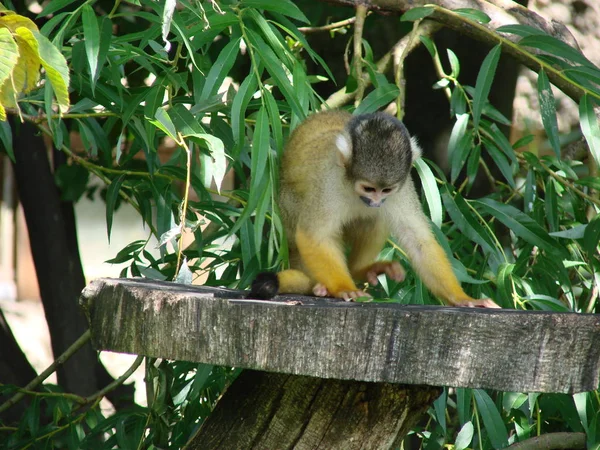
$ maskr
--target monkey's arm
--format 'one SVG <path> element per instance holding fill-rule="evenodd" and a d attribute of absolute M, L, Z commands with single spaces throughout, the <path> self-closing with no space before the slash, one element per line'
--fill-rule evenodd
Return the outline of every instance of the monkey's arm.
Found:
<path fill-rule="evenodd" d="M 358 289 L 352 279 L 347 266 L 341 244 L 335 236 L 330 236 L 326 234 L 320 236 L 308 231 L 303 227 L 298 227 L 295 236 L 296 244 L 305 268 L 316 281 L 324 286 L 329 294 L 347 300 L 368 295 Z M 315 226 L 310 228 L 317 229 Z"/>
<path fill-rule="evenodd" d="M 397 238 L 408 256 L 414 269 L 420 278 L 432 293 L 443 300 L 446 304 L 456 306 L 472 306 L 494 308 L 500 307 L 490 299 L 477 300 L 471 297 L 464 292 L 443 249 L 436 240 L 423 213 L 412 184 L 403 189 L 401 200 L 394 208 L 396 214 L 388 216 L 393 235 Z"/>

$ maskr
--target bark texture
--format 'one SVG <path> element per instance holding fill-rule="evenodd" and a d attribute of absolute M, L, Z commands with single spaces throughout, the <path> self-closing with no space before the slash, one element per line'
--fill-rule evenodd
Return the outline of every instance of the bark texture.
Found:
<path fill-rule="evenodd" d="M 81 300 L 89 316 L 94 344 L 98 349 L 231 366 L 274 372 L 343 380 L 494 389 L 517 392 L 579 392 L 598 389 L 600 366 L 600 316 L 587 314 L 415 306 L 369 303 L 350 303 L 310 297 L 285 297 L 279 301 L 242 300 L 243 292 L 195 287 L 137 279 L 98 279 L 84 290 Z"/>

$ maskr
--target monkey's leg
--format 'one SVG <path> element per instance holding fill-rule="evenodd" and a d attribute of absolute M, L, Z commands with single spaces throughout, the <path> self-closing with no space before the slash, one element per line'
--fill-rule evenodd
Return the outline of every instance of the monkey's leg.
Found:
<path fill-rule="evenodd" d="M 319 283 L 325 286 L 327 292 L 334 296 L 348 300 L 369 295 L 357 288 L 352 279 L 345 261 L 344 255 L 340 245 L 335 238 L 325 237 L 318 238 L 310 235 L 304 231 L 299 227 L 296 232 L 296 244 L 304 266 L 312 277 Z"/>
<path fill-rule="evenodd" d="M 374 261 L 383 247 L 389 235 L 389 230 L 383 220 L 367 220 L 348 227 L 345 233 L 345 239 L 351 245 L 351 250 L 348 263 L 352 277 L 356 280 L 367 280 L 372 286 L 378 283 L 377 276 L 385 272 L 391 279 L 397 281 L 403 281 L 405 274 L 403 268 L 397 261 Z"/>

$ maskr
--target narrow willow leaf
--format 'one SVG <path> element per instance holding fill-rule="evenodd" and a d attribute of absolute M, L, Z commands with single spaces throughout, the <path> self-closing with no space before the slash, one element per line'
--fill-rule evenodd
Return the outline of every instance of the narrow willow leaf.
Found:
<path fill-rule="evenodd" d="M 304 23 L 310 23 L 308 19 L 300 9 L 290 0 L 242 0 L 241 5 L 244 6 L 256 8 L 279 13 L 297 20 Z"/>
<path fill-rule="evenodd" d="M 149 121 L 157 127 L 174 140 L 177 141 L 177 132 L 175 127 L 167 111 L 164 107 L 161 107 L 156 110 L 155 115 L 155 120 L 151 119 Z"/>
<path fill-rule="evenodd" d="M 581 52 L 562 41 L 549 35 L 543 34 L 545 35 L 531 35 L 525 37 L 519 41 L 519 45 L 535 48 L 543 51 L 555 56 L 563 58 L 571 62 L 594 68 L 594 64 L 587 59 Z"/>
<path fill-rule="evenodd" d="M 578 225 L 572 228 L 565 230 L 554 232 L 549 233 L 550 236 L 568 239 L 579 239 L 583 238 L 588 225 L 586 224 L 584 225 Z"/>
<path fill-rule="evenodd" d="M 484 24 L 489 23 L 491 19 L 488 15 L 479 10 L 471 8 L 460 8 L 452 11 L 470 20 Z"/>
<path fill-rule="evenodd" d="M 451 181 L 454 182 L 457 178 L 466 162 L 473 147 L 473 130 L 466 130 L 467 127 L 469 116 L 468 114 L 461 114 L 458 118 L 452 130 L 448 146 L 448 151 L 451 164 Z"/>
<path fill-rule="evenodd" d="M 46 5 L 46 6 L 38 16 L 38 18 L 45 17 L 75 2 L 77 0 L 54 0 Z"/>
<path fill-rule="evenodd" d="M 451 65 L 452 71 L 451 76 L 454 78 L 458 78 L 458 77 L 460 73 L 460 63 L 458 58 L 454 52 L 450 49 L 447 49 L 448 58 Z"/>
<path fill-rule="evenodd" d="M 175 12 L 176 2 L 175 0 L 164 0 L 164 6 L 162 16 L 161 31 L 162 39 L 165 43 L 165 49 L 168 53 L 171 45 L 167 38 L 170 31 L 174 13 Z"/>
<path fill-rule="evenodd" d="M 287 49 L 287 45 L 284 45 L 284 39 L 276 28 L 266 20 L 264 16 L 259 13 L 254 9 L 248 9 L 245 14 L 248 19 L 251 19 L 257 26 L 266 42 L 269 46 L 276 54 L 280 62 L 286 66 L 290 71 L 293 63 L 296 60 Z"/>
<path fill-rule="evenodd" d="M 513 149 L 516 149 L 527 146 L 529 143 L 533 142 L 534 138 L 534 135 L 526 135 L 516 141 L 512 146 Z"/>
<path fill-rule="evenodd" d="M 182 284 L 190 285 L 192 284 L 193 276 L 192 272 L 188 266 L 187 259 L 184 255 L 184 257 L 174 282 Z"/>
<path fill-rule="evenodd" d="M 600 166 L 600 126 L 598 118 L 600 114 L 600 109 L 588 94 L 584 94 L 579 105 L 580 125 L 584 136 L 597 165 Z"/>
<path fill-rule="evenodd" d="M 233 100 L 231 108 L 231 127 L 234 140 L 236 144 L 236 149 L 233 155 L 235 157 L 239 154 L 240 150 L 244 143 L 246 110 L 249 102 L 258 87 L 257 79 L 252 72 L 241 84 L 239 89 Z"/>
<path fill-rule="evenodd" d="M 0 141 L 2 144 L 1 149 L 5 151 L 13 163 L 15 162 L 14 155 L 13 144 L 13 140 L 11 128 L 10 124 L 6 121 L 0 121 Z"/>
<path fill-rule="evenodd" d="M 20 33 L 24 29 L 20 28 L 18 33 L 27 40 L 28 44 L 39 52 L 40 61 L 46 73 L 47 78 L 50 82 L 54 91 L 60 111 L 64 112 L 68 111 L 70 104 L 68 89 L 70 80 L 68 66 L 65 58 L 55 46 L 44 36 L 38 32 L 31 32 L 31 36 L 27 33 Z"/>
<path fill-rule="evenodd" d="M 427 164 L 420 158 L 415 161 L 415 166 L 419 176 L 428 205 L 431 219 L 436 226 L 441 227 L 443 213 L 440 193 L 433 173 Z"/>
<path fill-rule="evenodd" d="M 421 35 L 419 38 L 420 40 L 427 49 L 432 57 L 434 57 L 438 54 L 435 44 L 429 37 Z"/>
<path fill-rule="evenodd" d="M 199 139 L 205 142 L 209 149 L 212 160 L 212 178 L 215 183 L 218 192 L 220 193 L 221 186 L 227 169 L 227 161 L 223 141 L 217 137 L 209 134 L 203 133 L 199 134 L 196 133 L 185 136 L 187 137 Z"/>
<path fill-rule="evenodd" d="M 251 173 L 252 177 L 251 188 L 251 192 L 256 192 L 258 194 L 255 190 L 262 179 L 264 175 L 270 150 L 269 136 L 269 121 L 266 109 L 262 106 L 257 114 L 252 146 L 252 156 Z"/>
<path fill-rule="evenodd" d="M 446 188 L 442 195 L 446 209 L 453 222 L 466 237 L 476 243 L 483 247 L 486 253 L 491 253 L 496 252 L 495 245 L 492 237 L 489 233 L 479 222 L 470 209 L 466 201 L 459 193 L 455 193 L 454 198 Z"/>
<path fill-rule="evenodd" d="M 463 450 L 469 447 L 469 446 L 472 441 L 474 433 L 474 427 L 471 421 L 465 423 L 459 432 L 456 438 L 454 446 L 454 450 Z"/>
<path fill-rule="evenodd" d="M 546 182 L 545 201 L 545 210 L 546 218 L 548 222 L 550 231 L 553 232 L 557 231 L 559 227 L 559 218 L 558 201 L 554 181 L 551 179 Z"/>
<path fill-rule="evenodd" d="M 484 390 L 478 389 L 474 389 L 473 393 L 478 409 L 478 411 L 482 419 L 487 433 L 493 448 L 498 449 L 503 448 L 508 446 L 508 436 L 507 431 L 500 414 L 495 404 L 488 394 Z"/>
<path fill-rule="evenodd" d="M 544 311 L 565 312 L 570 312 L 569 308 L 563 303 L 558 299 L 545 295 L 537 294 L 523 297 L 522 300 L 526 303 L 533 305 L 535 309 Z"/>
<path fill-rule="evenodd" d="M 543 69 L 539 72 L 538 77 L 537 88 L 543 124 L 547 134 L 550 143 L 557 158 L 560 158 L 560 144 L 558 132 L 558 126 L 556 114 L 555 99 L 548 78 Z"/>
<path fill-rule="evenodd" d="M 410 9 L 401 16 L 400 21 L 414 21 L 425 18 L 430 15 L 435 11 L 433 7 L 429 7 L 416 7 Z"/>
<path fill-rule="evenodd" d="M 515 188 L 516 186 L 512 171 L 513 170 L 506 158 L 504 154 L 492 143 L 486 141 L 485 147 L 488 153 L 492 158 L 504 177 L 505 179 L 512 188 Z"/>
<path fill-rule="evenodd" d="M 100 40 L 98 56 L 98 63 L 95 74 L 93 74 L 94 82 L 99 78 L 100 73 L 108 55 L 109 49 L 110 49 L 113 37 L 112 33 L 113 29 L 113 25 L 111 21 L 108 17 L 102 17 L 100 20 Z"/>
<path fill-rule="evenodd" d="M 484 105 L 487 101 L 501 52 L 501 45 L 497 44 L 487 55 L 483 62 L 477 77 L 475 88 L 475 93 L 473 101 L 473 123 L 476 130 L 479 126 L 479 122 Z"/>
<path fill-rule="evenodd" d="M 450 101 L 451 115 L 456 116 L 462 115 L 467 112 L 466 105 L 466 100 L 465 96 L 462 91 L 458 89 L 453 89 Z"/>
<path fill-rule="evenodd" d="M 275 80 L 277 85 L 292 109 L 292 113 L 304 120 L 305 116 L 294 89 L 285 70 L 273 51 L 264 41 L 261 36 L 249 29 L 246 29 L 249 40 L 249 44 L 254 46 L 258 54 L 261 58 L 268 72 Z"/>
<path fill-rule="evenodd" d="M 600 215 L 596 215 L 587 225 L 583 238 L 583 246 L 591 259 L 598 254 L 598 247 L 600 240 Z"/>
<path fill-rule="evenodd" d="M 361 114 L 375 111 L 396 99 L 399 93 L 398 87 L 394 84 L 389 83 L 382 85 L 367 95 L 356 109 L 353 114 Z"/>
<path fill-rule="evenodd" d="M 269 118 L 269 122 L 271 127 L 273 137 L 276 148 L 278 154 L 281 155 L 283 148 L 283 139 L 282 122 L 278 106 L 272 94 L 269 90 L 265 90 L 263 93 Z"/>
<path fill-rule="evenodd" d="M 471 416 L 472 392 L 471 388 L 457 388 L 456 391 L 457 404 L 456 408 L 458 413 L 459 423 L 463 425 L 470 421 Z"/>
<path fill-rule="evenodd" d="M 528 25 L 507 25 L 496 28 L 496 31 L 499 32 L 513 34 L 524 37 L 534 35 L 543 35 L 547 34 L 542 30 Z"/>
<path fill-rule="evenodd" d="M 100 35 L 97 17 L 93 9 L 89 4 L 85 4 L 82 8 L 82 20 L 84 39 L 85 48 L 88 62 L 88 66 L 90 71 L 91 87 L 93 93 L 95 89 L 95 76 L 97 71 L 100 43 Z"/>
<path fill-rule="evenodd" d="M 208 74 L 200 96 L 201 100 L 205 100 L 216 94 L 223 81 L 232 68 L 236 60 L 239 53 L 241 37 L 236 39 L 233 39 L 222 49 Z"/>
<path fill-rule="evenodd" d="M 473 202 L 482 208 L 487 213 L 495 217 L 510 229 L 513 233 L 527 242 L 540 248 L 553 255 L 564 255 L 564 248 L 555 240 L 548 235 L 546 230 L 542 227 L 529 216 L 517 209 L 509 205 L 504 204 L 488 198 L 483 198 Z"/>
<path fill-rule="evenodd" d="M 433 405 L 434 407 L 436 418 L 438 423 L 441 427 L 444 433 L 446 433 L 446 417 L 447 399 L 448 395 L 447 388 L 444 388 L 442 394 L 435 400 Z"/>
<path fill-rule="evenodd" d="M 106 214 L 107 232 L 108 240 L 110 243 L 111 232 L 114 212 L 117 202 L 121 186 L 125 178 L 125 174 L 122 174 L 117 178 L 111 181 L 110 185 L 108 187 L 106 195 Z"/>

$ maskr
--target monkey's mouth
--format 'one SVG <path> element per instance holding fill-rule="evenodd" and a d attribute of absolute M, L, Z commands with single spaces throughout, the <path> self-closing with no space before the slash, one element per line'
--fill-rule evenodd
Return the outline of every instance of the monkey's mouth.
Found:
<path fill-rule="evenodd" d="M 364 196 L 360 196 L 360 199 L 369 207 L 378 207 L 382 206 L 385 200 L 385 198 L 378 202 L 376 202 L 369 198 Z"/>

